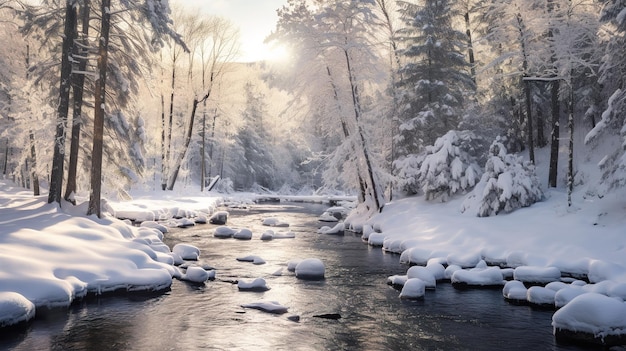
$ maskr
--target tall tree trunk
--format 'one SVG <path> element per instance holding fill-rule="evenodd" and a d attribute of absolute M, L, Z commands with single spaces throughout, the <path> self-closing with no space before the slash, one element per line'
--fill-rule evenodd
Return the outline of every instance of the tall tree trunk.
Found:
<path fill-rule="evenodd" d="M 40 196 L 40 188 L 38 176 L 37 171 L 37 165 L 36 150 L 34 132 L 30 128 L 29 133 L 30 152 L 31 164 L 31 172 L 30 174 L 33 193 L 34 196 Z M 30 47 L 27 43 L 26 48 L 26 57 L 25 61 L 26 71 L 26 80 L 29 81 L 30 57 Z M 28 99 L 28 103 L 30 106 L 30 99 Z"/>
<path fill-rule="evenodd" d="M 468 58 L 469 60 L 472 80 L 476 83 L 476 74 L 475 61 L 473 45 L 471 31 L 470 14 L 468 8 L 464 15 L 466 29 L 466 33 L 468 42 Z"/>
<path fill-rule="evenodd" d="M 201 187 L 199 191 L 204 192 L 205 185 L 206 167 L 206 155 L 205 151 L 206 137 L 206 102 L 203 102 L 203 108 L 202 123 L 201 136 L 202 140 L 201 145 Z"/>
<path fill-rule="evenodd" d="M 215 143 L 215 134 L 216 120 L 218 116 L 217 113 L 217 109 L 215 109 L 212 123 L 210 140 L 209 151 L 209 164 L 208 177 L 211 178 L 212 176 L 212 171 L 213 159 Z"/>
<path fill-rule="evenodd" d="M 167 169 L 166 162 L 167 164 L 166 149 L 166 128 L 165 105 L 165 101 L 163 91 L 164 72 L 162 54 L 161 55 L 161 97 L 161 159 L 161 188 L 164 192 L 166 190 L 167 180 Z"/>
<path fill-rule="evenodd" d="M 560 103 L 558 93 L 560 84 L 559 80 L 553 80 L 551 83 L 551 110 L 552 118 L 551 122 L 552 126 L 551 137 L 551 150 L 550 155 L 549 178 L 549 187 L 557 187 L 558 163 L 559 152 L 560 116 Z"/>
<path fill-rule="evenodd" d="M 573 82 L 570 78 L 570 94 L 568 106 L 568 126 L 569 134 L 568 157 L 568 172 L 567 176 L 568 198 L 568 206 L 572 206 L 572 196 L 574 180 L 574 169 L 573 165 L 574 153 L 574 89 Z M 573 72 L 571 74 L 573 77 Z"/>
<path fill-rule="evenodd" d="M 59 95 L 59 103 L 57 111 L 56 130 L 54 144 L 54 152 L 48 199 L 48 203 L 56 202 L 60 204 L 61 200 L 65 153 L 65 144 L 67 121 L 69 105 L 71 70 L 71 59 L 75 29 L 77 22 L 76 10 L 74 6 L 74 1 L 66 0 L 66 4 L 64 30 L 64 35 L 62 49 L 61 70 Z"/>
<path fill-rule="evenodd" d="M 185 157 L 193 134 L 193 127 L 195 120 L 195 116 L 199 102 L 197 99 L 194 99 L 189 123 L 185 137 L 182 154 L 181 152 L 180 157 L 176 158 L 170 177 L 168 181 L 167 190 L 173 190 L 175 183 L 177 179 L 180 168 Z"/>
<path fill-rule="evenodd" d="M 80 45 L 75 45 L 74 52 L 75 59 L 79 61 L 78 68 L 78 73 L 74 74 L 72 78 L 73 100 L 73 108 L 71 138 L 67 183 L 64 198 L 67 201 L 74 203 L 73 196 L 76 192 L 77 188 L 77 179 L 78 157 L 80 145 L 80 136 L 82 121 L 82 110 L 84 90 L 85 75 L 87 67 L 87 58 L 88 54 L 86 50 L 89 44 L 88 42 L 90 7 L 90 0 L 84 0 L 81 11 L 82 27 L 82 37 L 80 41 Z"/>
<path fill-rule="evenodd" d="M 111 15 L 109 10 L 111 0 L 102 0 L 101 7 L 101 19 L 102 17 L 98 54 L 97 68 L 99 76 L 95 88 L 95 100 L 94 123 L 91 175 L 91 190 L 87 215 L 95 214 L 101 218 L 101 187 L 102 179 L 101 175 L 103 150 L 103 138 L 105 111 L 106 80 L 108 53 L 108 47 Z"/>
<path fill-rule="evenodd" d="M 169 189 L 169 183 L 172 176 L 170 173 L 171 147 L 172 134 L 173 126 L 174 104 L 175 89 L 176 69 L 176 59 L 174 59 L 172 64 L 171 87 L 168 127 L 166 137 L 167 139 L 166 143 L 165 166 L 165 170 L 163 179 L 164 183 L 162 185 L 163 189 Z"/>

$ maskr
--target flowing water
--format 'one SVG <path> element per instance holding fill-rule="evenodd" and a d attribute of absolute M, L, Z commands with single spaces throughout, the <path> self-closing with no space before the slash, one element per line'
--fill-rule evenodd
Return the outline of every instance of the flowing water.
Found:
<path fill-rule="evenodd" d="M 180 242 L 192 244 L 202 249 L 199 265 L 215 267 L 217 279 L 200 286 L 175 280 L 169 292 L 155 297 L 136 296 L 91 298 L 64 310 L 41 314 L 24 330 L 0 332 L 0 350 L 337 350 L 582 350 L 578 347 L 555 344 L 550 323 L 552 312 L 511 305 L 504 301 L 500 290 L 455 290 L 449 283 L 441 282 L 420 301 L 405 301 L 398 298 L 399 292 L 386 284 L 386 277 L 395 274 L 405 274 L 407 267 L 399 263 L 399 257 L 368 246 L 357 236 L 348 234 L 341 236 L 315 234 L 320 224 L 317 219 L 327 206 L 314 204 L 283 204 L 276 205 L 258 205 L 246 210 L 232 210 L 228 226 L 252 229 L 256 236 L 251 240 L 219 239 L 212 237 L 213 225 L 201 225 L 186 229 L 178 229 L 166 234 L 165 242 L 171 247 Z M 325 281 L 302 281 L 286 270 L 289 259 L 319 258 L 325 263 Z M 261 225 L 262 219 L 273 216 L 289 224 L 290 228 L 271 228 L 277 231 L 292 231 L 296 238 L 262 241 L 257 238 L 268 228 Z M 245 308 L 240 305 L 261 301 L 276 301 L 290 309 L 286 314 L 277 315 Z M 233 280 L 265 278 L 270 290 L 263 292 L 240 292 Z M 258 255 L 267 262 L 262 265 L 237 261 L 236 257 Z M 314 317 L 323 314 L 339 314 L 341 319 L 329 319 Z"/>

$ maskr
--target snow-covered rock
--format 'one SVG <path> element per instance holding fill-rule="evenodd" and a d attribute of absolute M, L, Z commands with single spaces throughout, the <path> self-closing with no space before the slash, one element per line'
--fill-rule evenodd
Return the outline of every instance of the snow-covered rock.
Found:
<path fill-rule="evenodd" d="M 384 233 L 371 233 L 368 238 L 368 244 L 371 246 L 378 247 L 382 247 L 384 243 L 386 236 Z"/>
<path fill-rule="evenodd" d="M 407 275 L 408 279 L 418 278 L 425 284 L 425 288 L 430 289 L 436 289 L 436 281 L 435 277 L 432 272 L 432 271 L 425 267 L 419 266 L 411 266 L 407 271 Z"/>
<path fill-rule="evenodd" d="M 288 307 L 284 306 L 279 303 L 275 301 L 260 301 L 241 305 L 241 307 L 246 308 L 255 309 L 270 313 L 278 314 L 282 314 L 288 312 Z"/>
<path fill-rule="evenodd" d="M 430 258 L 432 251 L 430 250 L 423 249 L 416 247 L 411 248 L 407 249 L 402 252 L 400 258 L 400 262 L 405 264 L 425 266 Z"/>
<path fill-rule="evenodd" d="M 260 240 L 267 241 L 271 240 L 273 239 L 275 234 L 273 230 L 268 230 L 261 234 Z"/>
<path fill-rule="evenodd" d="M 503 288 L 503 295 L 506 300 L 510 302 L 515 303 L 521 304 L 527 302 L 527 289 L 523 283 L 519 281 L 515 280 L 511 280 L 506 283 Z"/>
<path fill-rule="evenodd" d="M 161 224 L 155 221 L 145 221 L 141 223 L 140 226 L 141 227 L 151 228 L 159 230 L 162 233 L 166 233 L 169 231 L 168 227 Z"/>
<path fill-rule="evenodd" d="M 299 259 L 293 259 L 289 261 L 288 260 L 287 267 L 288 271 L 293 272 L 295 272 L 295 270 L 297 266 L 303 260 Z"/>
<path fill-rule="evenodd" d="M 363 226 L 363 230 L 361 238 L 365 241 L 368 241 L 369 237 L 370 234 L 375 232 L 374 228 L 371 225 L 367 224 Z"/>
<path fill-rule="evenodd" d="M 562 289 L 558 290 L 555 294 L 555 307 L 560 308 L 566 305 L 570 302 L 576 297 L 581 295 L 587 293 L 585 290 L 578 286 L 570 285 L 569 287 Z"/>
<path fill-rule="evenodd" d="M 303 260 L 296 265 L 295 270 L 296 277 L 300 279 L 311 280 L 319 280 L 324 279 L 325 275 L 325 267 L 323 263 L 320 259 L 314 258 L 308 258 Z"/>
<path fill-rule="evenodd" d="M 514 279 L 521 281 L 528 284 L 541 284 L 541 285 L 560 280 L 561 274 L 560 270 L 555 267 L 548 267 L 526 266 L 521 266 L 514 269 Z"/>
<path fill-rule="evenodd" d="M 280 219 L 273 217 L 269 217 L 271 218 L 265 218 L 262 223 L 264 226 L 279 227 L 289 227 L 289 224 L 280 220 Z"/>
<path fill-rule="evenodd" d="M 532 306 L 546 308 L 555 308 L 555 291 L 544 287 L 538 286 L 533 286 L 527 289 L 527 300 Z"/>
<path fill-rule="evenodd" d="M 404 240 L 400 238 L 391 238 L 387 237 L 383 242 L 382 250 L 386 252 L 401 254 L 404 250 L 402 246 Z"/>
<path fill-rule="evenodd" d="M 411 278 L 407 280 L 404 284 L 400 294 L 400 298 L 407 299 L 421 299 L 424 297 L 426 288 L 426 283 L 418 278 Z"/>
<path fill-rule="evenodd" d="M 172 249 L 172 253 L 173 253 L 179 256 L 184 260 L 198 260 L 200 254 L 200 250 L 196 246 L 188 244 L 182 243 L 177 243 Z"/>
<path fill-rule="evenodd" d="M 430 259 L 427 265 L 426 264 L 426 269 L 427 269 L 432 273 L 436 281 L 444 280 L 445 278 L 445 268 L 441 263 L 431 260 Z"/>
<path fill-rule="evenodd" d="M 463 268 L 474 268 L 482 259 L 480 253 L 474 253 L 471 252 L 467 253 L 452 253 L 447 256 L 448 265 L 457 265 Z"/>
<path fill-rule="evenodd" d="M 228 212 L 224 211 L 218 211 L 214 213 L 210 216 L 209 223 L 219 225 L 225 225 L 227 222 L 228 216 Z"/>
<path fill-rule="evenodd" d="M 35 314 L 35 305 L 21 294 L 13 292 L 0 292 L 0 328 L 9 326 L 28 321 L 34 318 Z"/>
<path fill-rule="evenodd" d="M 392 275 L 387 278 L 387 285 L 391 285 L 395 288 L 397 288 L 401 287 L 405 284 L 408 279 L 407 275 Z"/>
<path fill-rule="evenodd" d="M 233 238 L 241 240 L 251 240 L 253 235 L 252 231 L 248 229 L 244 228 L 233 234 Z"/>
<path fill-rule="evenodd" d="M 195 218 L 193 219 L 196 224 L 205 224 L 209 221 L 208 220 L 206 216 L 207 215 L 201 214 L 197 214 Z"/>
<path fill-rule="evenodd" d="M 342 222 L 338 222 L 335 226 L 331 227 L 327 226 L 322 226 L 322 227 L 318 229 L 317 233 L 320 234 L 339 235 L 343 235 L 344 233 L 344 223 Z"/>
<path fill-rule="evenodd" d="M 553 316 L 552 323 L 557 340 L 576 340 L 588 342 L 594 342 L 605 345 L 622 345 L 626 340 L 626 303 L 622 300 L 617 299 L 594 293 L 587 293 L 576 297 L 569 303 L 557 311 Z"/>
<path fill-rule="evenodd" d="M 255 265 L 259 265 L 264 264 L 267 262 L 259 256 L 255 255 L 247 255 L 249 256 L 237 257 L 236 259 L 237 261 L 244 262 L 250 262 L 254 264 Z"/>
<path fill-rule="evenodd" d="M 478 287 L 496 287 L 502 286 L 505 284 L 499 267 L 490 267 L 488 268 L 480 269 L 460 270 L 456 271 L 451 278 L 452 285 L 457 288 Z"/>
<path fill-rule="evenodd" d="M 180 218 L 176 220 L 176 224 L 175 226 L 179 228 L 186 228 L 190 227 L 195 226 L 195 222 L 192 220 L 188 218 Z"/>
<path fill-rule="evenodd" d="M 456 265 L 448 265 L 445 270 L 444 273 L 444 279 L 449 280 L 451 280 L 453 274 L 457 271 L 462 270 L 462 269 L 460 266 Z"/>
<path fill-rule="evenodd" d="M 195 266 L 189 266 L 186 271 L 180 279 L 183 280 L 195 283 L 203 283 L 210 279 L 210 274 L 206 270 L 201 267 Z"/>
<path fill-rule="evenodd" d="M 269 290 L 269 288 L 264 278 L 257 278 L 255 279 L 250 281 L 246 280 L 239 280 L 238 283 L 238 289 L 241 291 L 265 291 Z"/>
<path fill-rule="evenodd" d="M 214 237 L 219 238 L 232 238 L 233 236 L 236 232 L 236 230 L 226 226 L 221 226 L 214 229 Z"/>
<path fill-rule="evenodd" d="M 324 212 L 318 219 L 319 221 L 324 222 L 338 222 L 340 218 L 335 217 L 334 215 L 328 212 Z"/>

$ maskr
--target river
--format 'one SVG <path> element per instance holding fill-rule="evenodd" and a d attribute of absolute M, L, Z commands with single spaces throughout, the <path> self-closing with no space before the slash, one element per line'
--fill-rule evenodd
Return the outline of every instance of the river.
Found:
<path fill-rule="evenodd" d="M 399 256 L 366 245 L 355 235 L 322 235 L 315 233 L 320 224 L 317 219 L 327 206 L 318 204 L 281 203 L 274 205 L 257 205 L 245 210 L 232 210 L 228 226 L 250 229 L 255 233 L 253 240 L 218 239 L 212 236 L 214 225 L 200 225 L 186 229 L 177 229 L 167 234 L 165 241 L 170 247 L 182 241 L 201 248 L 200 265 L 215 267 L 217 279 L 200 286 L 175 280 L 169 292 L 155 297 L 135 296 L 91 298 L 64 310 L 41 314 L 25 329 L 0 336 L 0 350 L 346 350 L 584 350 L 576 346 L 555 344 L 550 320 L 553 312 L 511 305 L 503 300 L 500 290 L 455 290 L 449 283 L 441 282 L 420 301 L 399 300 L 399 292 L 386 284 L 386 277 L 395 274 L 405 274 L 407 267 L 399 263 Z M 319 258 L 324 262 L 326 279 L 322 281 L 302 281 L 286 270 L 289 259 Z M 276 217 L 289 224 L 290 228 L 272 228 L 276 231 L 288 230 L 295 233 L 295 238 L 260 241 L 259 235 L 269 228 L 261 225 L 263 218 Z M 277 315 L 240 307 L 259 300 L 276 301 L 290 309 L 286 314 Z M 239 292 L 234 280 L 264 277 L 271 290 L 263 292 Z M 261 266 L 235 259 L 247 255 L 258 255 L 267 262 Z M 342 318 L 330 319 L 314 317 L 321 314 L 337 314 Z"/>

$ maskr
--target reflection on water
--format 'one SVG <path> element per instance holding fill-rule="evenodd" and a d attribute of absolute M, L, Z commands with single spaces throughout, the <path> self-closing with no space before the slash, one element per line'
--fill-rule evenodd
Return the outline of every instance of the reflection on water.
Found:
<path fill-rule="evenodd" d="M 230 213 L 229 226 L 250 228 L 256 237 L 249 241 L 212 238 L 212 225 L 199 226 L 166 234 L 166 242 L 170 247 L 179 242 L 191 243 L 201 249 L 201 262 L 216 268 L 218 279 L 203 286 L 196 286 L 175 280 L 170 292 L 155 298 L 109 297 L 85 301 L 69 310 L 40 315 L 29 327 L 29 331 L 0 336 L 0 350 L 312 350 L 576 350 L 576 348 L 556 345 L 550 324 L 552 313 L 506 304 L 499 290 L 455 290 L 447 283 L 440 283 L 435 291 L 429 291 L 423 301 L 412 302 L 399 300 L 397 291 L 386 285 L 386 276 L 405 273 L 407 267 L 399 264 L 398 257 L 367 246 L 358 237 L 319 235 L 315 233 L 319 223 L 315 220 L 327 206 L 310 204 L 295 204 L 286 206 L 266 206 Z M 326 265 L 326 281 L 301 281 L 285 268 L 289 259 L 320 258 Z M 265 242 L 257 238 L 268 228 L 261 225 L 262 218 L 275 216 L 291 224 L 290 228 L 273 228 L 277 231 L 288 230 L 296 233 L 296 239 L 281 239 Z M 276 301 L 290 308 L 285 315 L 274 315 L 255 310 L 242 309 L 241 305 L 260 300 Z M 240 292 L 230 280 L 264 277 L 271 290 L 264 292 Z M 237 257 L 251 254 L 261 256 L 267 263 L 260 265 L 236 261 Z M 338 313 L 343 317 L 338 320 L 321 319 L 312 316 L 325 313 Z M 300 316 L 300 322 L 292 322 L 288 316 Z M 281 269 L 284 274 L 277 276 L 271 274 Z"/>

